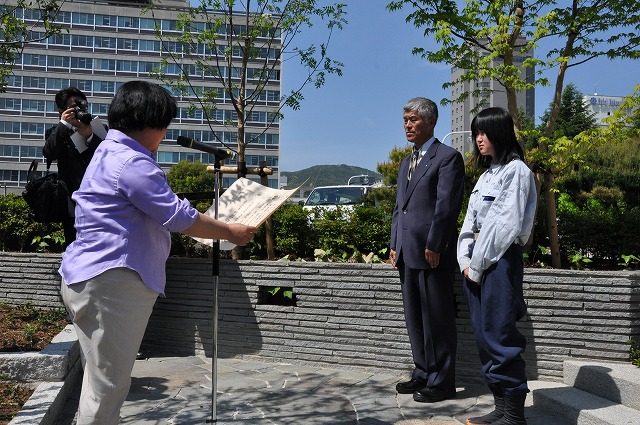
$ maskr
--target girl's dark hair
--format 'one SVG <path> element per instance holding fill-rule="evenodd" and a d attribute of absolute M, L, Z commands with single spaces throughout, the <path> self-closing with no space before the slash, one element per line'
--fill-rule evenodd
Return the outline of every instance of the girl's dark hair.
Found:
<path fill-rule="evenodd" d="M 484 167 L 488 167 L 491 163 L 496 164 L 505 164 L 515 159 L 520 159 L 524 161 L 524 153 L 516 137 L 513 119 L 507 111 L 499 107 L 490 107 L 479 112 L 473 120 L 471 124 L 472 138 L 474 142 L 474 155 L 479 166 Z M 475 141 L 477 135 L 482 132 L 486 134 L 494 148 L 495 153 L 493 158 L 481 155 Z"/>
<path fill-rule="evenodd" d="M 177 103 L 173 96 L 165 89 L 157 84 L 144 81 L 129 81 L 121 86 L 115 95 L 110 105 L 108 113 L 108 120 L 109 128 L 124 132 L 131 131 L 139 131 L 146 128 L 159 129 L 166 129 L 177 114 Z"/>

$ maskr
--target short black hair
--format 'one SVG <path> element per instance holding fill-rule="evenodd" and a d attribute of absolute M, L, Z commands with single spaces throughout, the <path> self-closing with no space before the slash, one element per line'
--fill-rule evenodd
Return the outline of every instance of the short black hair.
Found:
<path fill-rule="evenodd" d="M 488 167 L 491 163 L 496 164 L 505 164 L 514 159 L 518 158 L 524 161 L 524 153 L 516 137 L 513 119 L 509 113 L 504 109 L 499 107 L 490 107 L 479 112 L 474 118 L 471 124 L 472 138 L 474 142 L 474 155 L 479 166 Z M 475 141 L 477 135 L 481 132 L 485 134 L 493 146 L 495 154 L 493 158 L 482 156 Z"/>
<path fill-rule="evenodd" d="M 55 102 L 58 109 L 63 110 L 67 110 L 67 103 L 70 98 L 74 97 L 78 97 L 86 101 L 87 99 L 86 95 L 76 87 L 67 87 L 57 92 L 55 96 Z"/>
<path fill-rule="evenodd" d="M 108 113 L 108 122 L 109 128 L 121 131 L 125 133 L 129 131 L 139 131 L 147 128 L 160 129 L 166 129 L 177 114 L 177 104 L 175 98 L 164 88 L 154 83 L 137 80 L 124 83 L 116 93 L 110 105 Z"/>

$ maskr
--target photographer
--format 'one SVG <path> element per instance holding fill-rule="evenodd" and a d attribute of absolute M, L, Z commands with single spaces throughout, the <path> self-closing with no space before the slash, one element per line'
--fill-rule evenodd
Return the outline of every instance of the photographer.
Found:
<path fill-rule="evenodd" d="M 47 130 L 45 134 L 46 141 L 43 149 L 43 153 L 48 165 L 55 159 L 58 164 L 58 176 L 65 184 L 70 195 L 78 189 L 86 169 L 97 147 L 102 140 L 99 136 L 94 135 L 90 124 L 92 115 L 87 111 L 87 99 L 83 92 L 74 87 L 69 87 L 59 91 L 55 96 L 55 102 L 58 109 L 60 120 L 57 125 Z M 65 238 L 65 247 L 75 240 L 76 234 L 74 226 L 73 203 L 69 197 L 69 205 L 68 216 L 62 221 Z M 71 138 L 75 132 L 85 140 L 86 149 L 79 152 Z"/>

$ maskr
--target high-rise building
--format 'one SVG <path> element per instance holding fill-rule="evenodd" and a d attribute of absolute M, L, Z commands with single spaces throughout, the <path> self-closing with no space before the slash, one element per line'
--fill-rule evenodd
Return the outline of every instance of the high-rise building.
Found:
<path fill-rule="evenodd" d="M 589 112 L 593 114 L 596 120 L 596 126 L 601 128 L 606 127 L 605 119 L 613 114 L 621 105 L 624 99 L 622 96 L 605 96 L 595 93 L 592 95 L 583 95 L 583 102 Z M 628 111 L 629 114 L 632 111 Z"/>
<path fill-rule="evenodd" d="M 27 44 L 15 64 L 5 92 L 0 94 L 0 187 L 6 192 L 20 193 L 27 182 L 27 171 L 32 160 L 41 160 L 39 170 L 46 168 L 42 152 L 45 130 L 58 122 L 58 113 L 54 100 L 55 92 L 69 86 L 77 87 L 87 95 L 90 111 L 106 124 L 108 107 L 115 92 L 124 82 L 141 79 L 161 83 L 149 76 L 149 72 L 160 67 L 168 49 L 180 53 L 175 44 L 160 41 L 156 34 L 156 27 L 162 34 L 177 34 L 177 15 L 189 6 L 189 0 L 164 0 L 155 3 L 153 14 L 142 11 L 151 0 L 75 0 L 64 2 L 55 22 L 64 28 L 62 33 L 36 43 Z M 234 151 L 237 147 L 237 131 L 224 123 L 236 121 L 237 115 L 225 90 L 217 90 L 219 96 L 209 124 L 201 110 L 189 109 L 189 102 L 196 98 L 177 96 L 179 111 L 157 153 L 157 161 L 166 170 L 181 160 L 196 161 L 211 165 L 214 161 L 213 155 L 180 147 L 175 142 L 179 135 L 223 148 L 222 141 Z M 258 167 L 263 160 L 274 172 L 269 178 L 269 186 L 278 188 L 279 124 L 272 114 L 281 100 L 280 61 L 274 53 L 280 48 L 280 40 L 276 38 L 272 48 L 263 52 L 274 65 L 271 80 L 261 95 L 260 103 L 247 117 L 246 140 L 254 140 L 245 146 L 247 167 Z M 222 88 L 213 76 L 204 75 L 191 65 L 193 83 L 203 89 Z M 18 14 L 36 31 L 41 31 L 39 10 L 17 10 Z M 163 70 L 168 75 L 179 73 L 179 66 L 170 62 Z M 223 187 L 230 185 L 236 178 L 232 175 L 224 175 Z M 260 73 L 249 69 L 247 87 L 253 89 L 251 75 Z M 193 58 L 183 57 L 181 65 L 194 63 Z M 236 165 L 234 160 L 226 160 L 225 165 Z M 241 58 L 234 56 L 232 60 L 240 63 Z M 5 5 L 17 3 L 8 0 Z"/>
<path fill-rule="evenodd" d="M 483 108 L 496 106 L 507 109 L 507 97 L 505 88 L 498 80 L 485 79 L 480 81 L 465 81 L 459 82 L 451 87 L 451 100 L 456 99 L 465 92 L 471 94 L 462 102 L 452 102 L 451 107 L 451 130 L 450 137 L 451 145 L 465 156 L 473 150 L 474 141 L 472 141 L 470 128 L 472 119 L 478 111 L 471 112 L 484 100 Z M 517 107 L 530 117 L 535 117 L 535 89 L 532 88 L 516 94 Z M 517 66 L 524 81 L 534 82 L 535 69 L 528 67 L 523 69 L 522 64 L 526 58 L 533 58 L 533 50 L 521 52 L 514 57 L 514 62 Z M 465 71 L 454 67 L 451 72 L 451 82 L 457 81 Z M 476 91 L 481 94 L 477 96 L 472 95 Z"/>

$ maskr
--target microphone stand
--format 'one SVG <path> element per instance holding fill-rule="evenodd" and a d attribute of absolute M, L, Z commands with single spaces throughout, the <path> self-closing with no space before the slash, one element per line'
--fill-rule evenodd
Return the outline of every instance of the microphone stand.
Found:
<path fill-rule="evenodd" d="M 213 303 L 212 310 L 213 322 L 212 345 L 212 387 L 211 392 L 212 414 L 211 419 L 206 421 L 208 423 L 217 423 L 217 352 L 218 330 L 218 292 L 220 269 L 220 241 L 214 238 L 212 246 L 212 264 L 213 286 Z M 225 159 L 215 154 L 214 173 L 214 218 L 218 220 L 219 197 L 220 185 L 221 164 Z"/>

